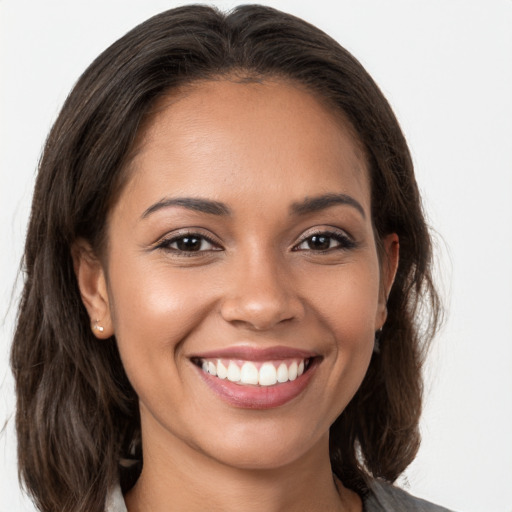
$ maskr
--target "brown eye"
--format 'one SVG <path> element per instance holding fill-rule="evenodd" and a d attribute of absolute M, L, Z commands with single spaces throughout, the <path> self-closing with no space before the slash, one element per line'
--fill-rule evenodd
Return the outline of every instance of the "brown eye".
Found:
<path fill-rule="evenodd" d="M 186 251 L 190 252 L 197 251 L 201 250 L 201 247 L 203 243 L 203 239 L 199 237 L 193 236 L 187 236 L 178 239 L 174 241 L 177 249 L 181 251 Z"/>
<path fill-rule="evenodd" d="M 222 250 L 219 246 L 209 239 L 202 235 L 192 233 L 177 236 L 170 238 L 164 240 L 158 244 L 157 248 L 179 254 L 180 253 L 186 254 Z"/>
<path fill-rule="evenodd" d="M 332 237 L 324 235 L 315 235 L 310 237 L 305 241 L 307 245 L 310 250 L 320 250 L 322 251 L 331 248 Z"/>
<path fill-rule="evenodd" d="M 293 250 L 300 251 L 327 252 L 325 251 L 351 249 L 356 245 L 354 241 L 345 234 L 341 232 L 319 232 L 311 235 L 303 239 Z"/>

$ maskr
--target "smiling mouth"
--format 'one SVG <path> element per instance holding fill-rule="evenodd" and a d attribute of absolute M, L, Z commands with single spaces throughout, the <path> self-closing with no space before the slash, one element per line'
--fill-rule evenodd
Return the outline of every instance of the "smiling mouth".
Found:
<path fill-rule="evenodd" d="M 235 359 L 217 358 L 197 358 L 192 358 L 192 362 L 197 366 L 205 373 L 219 379 L 228 381 L 243 386 L 267 387 L 276 386 L 294 381 L 308 371 L 314 361 L 315 357 L 299 358 L 293 358 L 282 360 L 258 361 L 252 361 Z"/>

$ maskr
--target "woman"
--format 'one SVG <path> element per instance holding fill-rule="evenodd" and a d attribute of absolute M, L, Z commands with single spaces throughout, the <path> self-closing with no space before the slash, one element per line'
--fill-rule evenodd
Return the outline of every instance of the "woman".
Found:
<path fill-rule="evenodd" d="M 390 486 L 413 459 L 419 446 L 418 422 L 421 409 L 421 360 L 437 322 L 439 307 L 430 272 L 431 249 L 408 149 L 395 117 L 379 89 L 357 61 L 329 37 L 303 21 L 269 8 L 245 5 L 226 15 L 208 7 L 189 6 L 162 13 L 131 31 L 99 56 L 76 84 L 48 138 L 37 180 L 25 252 L 26 280 L 12 353 L 18 398 L 17 422 L 20 472 L 39 509 L 44 511 L 239 510 L 441 510 Z M 420 330 L 417 309 L 430 305 L 429 324 Z"/>

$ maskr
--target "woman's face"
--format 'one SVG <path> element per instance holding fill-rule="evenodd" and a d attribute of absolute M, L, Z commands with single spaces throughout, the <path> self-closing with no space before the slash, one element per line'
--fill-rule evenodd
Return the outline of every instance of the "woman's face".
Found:
<path fill-rule="evenodd" d="M 145 456 L 161 453 L 204 455 L 230 465 L 248 468 L 278 467 L 327 449 L 329 427 L 350 401 L 363 379 L 371 357 L 375 331 L 386 321 L 385 299 L 392 280 L 397 257 L 397 238 L 393 234 L 383 241 L 390 265 L 379 265 L 371 217 L 369 180 L 364 157 L 344 123 L 304 89 L 280 82 L 243 83 L 221 80 L 197 84 L 186 93 L 160 100 L 157 112 L 142 136 L 130 168 L 131 177 L 109 219 L 109 241 L 106 267 L 99 271 L 95 313 L 106 330 L 101 335 L 115 334 L 126 373 L 139 397 Z"/>

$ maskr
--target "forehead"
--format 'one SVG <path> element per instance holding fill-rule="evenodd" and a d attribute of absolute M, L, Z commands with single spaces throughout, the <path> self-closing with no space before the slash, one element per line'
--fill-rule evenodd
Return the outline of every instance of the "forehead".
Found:
<path fill-rule="evenodd" d="M 247 81 L 220 79 L 195 83 L 181 90 L 172 92 L 158 100 L 147 117 L 136 144 L 130 167 L 129 189 L 144 187 L 149 178 L 154 189 L 165 193 L 220 196 L 236 186 L 237 194 L 270 188 L 276 188 L 298 196 L 318 193 L 329 193 L 333 187 L 344 189 L 348 179 L 361 190 L 369 203 L 368 173 L 364 154 L 351 126 L 341 113 L 337 112 L 302 86 L 281 80 Z"/>

